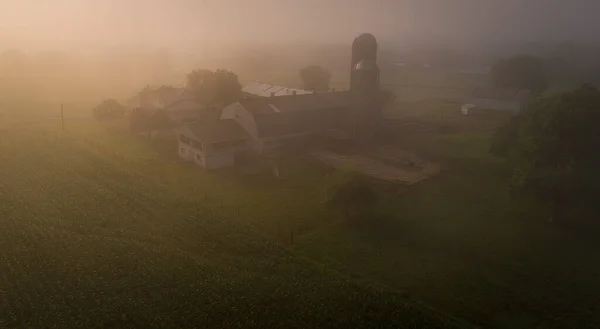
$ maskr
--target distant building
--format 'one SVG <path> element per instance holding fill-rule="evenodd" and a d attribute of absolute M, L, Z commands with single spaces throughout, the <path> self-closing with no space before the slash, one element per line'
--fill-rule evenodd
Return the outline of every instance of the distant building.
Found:
<path fill-rule="evenodd" d="M 253 82 L 244 86 L 242 90 L 243 95 L 247 97 L 244 98 L 262 97 L 285 96 L 311 94 L 314 92 L 305 90 L 274 85 L 257 82 Z"/>
<path fill-rule="evenodd" d="M 186 160 L 194 162 L 208 169 L 212 169 L 233 166 L 236 156 L 244 153 L 263 154 L 282 148 L 295 142 L 318 133 L 339 130 L 346 128 L 350 104 L 350 92 L 334 92 L 327 93 L 243 99 L 224 108 L 218 121 L 196 122 L 185 124 L 179 130 L 179 143 L 180 157 Z"/>
<path fill-rule="evenodd" d="M 472 104 L 474 108 L 511 112 L 519 112 L 525 103 L 530 100 L 532 96 L 531 92 L 524 90 L 509 89 L 493 88 L 494 89 L 480 90 L 476 90 L 471 97 L 470 97 L 464 102 L 467 104 Z"/>

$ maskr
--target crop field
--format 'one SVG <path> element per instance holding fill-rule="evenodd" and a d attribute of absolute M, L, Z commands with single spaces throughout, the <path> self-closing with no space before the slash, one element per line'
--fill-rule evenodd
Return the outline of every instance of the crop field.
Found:
<path fill-rule="evenodd" d="M 508 196 L 507 183 L 510 172 L 488 152 L 493 129 L 507 119 L 506 113 L 476 113 L 465 118 L 453 103 L 436 101 L 405 104 L 398 102 L 385 111 L 396 131 L 391 137 L 395 143 L 443 164 L 443 173 L 400 193 L 381 192 L 370 223 L 349 223 L 340 212 L 323 205 L 327 171 L 311 163 L 295 159 L 282 167 L 283 180 L 276 180 L 268 173 L 248 177 L 232 171 L 207 172 L 165 156 L 175 151 L 173 141 L 153 141 L 143 136 L 133 136 L 113 126 L 70 118 L 63 133 L 57 120 L 34 125 L 0 125 L 2 221 L 1 262 L 0 291 L 9 298 L 0 299 L 2 321 L 13 326 L 35 326 L 34 318 L 67 327 L 79 321 L 92 327 L 95 318 L 118 327 L 130 324 L 179 327 L 189 323 L 223 324 L 223 318 L 231 319 L 227 326 L 323 327 L 345 325 L 349 314 L 360 314 L 357 307 L 373 308 L 373 317 L 358 319 L 358 325 L 398 323 L 419 328 L 425 322 L 407 323 L 394 317 L 432 321 L 430 326 L 448 325 L 453 316 L 484 328 L 599 328 L 600 321 L 597 297 L 600 293 L 600 247 L 595 240 L 558 227 L 513 206 Z M 269 310 L 278 323 L 256 315 Z M 428 305 L 439 312 L 410 305 Z"/>
<path fill-rule="evenodd" d="M 360 327 L 445 328 L 454 326 L 433 311 L 413 306 L 394 292 L 351 280 L 333 268 L 298 257 L 280 245 L 272 242 L 251 226 L 226 220 L 204 205 L 169 189 L 115 161 L 107 152 L 102 153 L 70 136 L 52 130 L 2 128 L 0 136 L 0 327 L 34 328 L 45 327 L 119 328 L 128 327 L 276 327 L 297 328 L 320 327 Z"/>

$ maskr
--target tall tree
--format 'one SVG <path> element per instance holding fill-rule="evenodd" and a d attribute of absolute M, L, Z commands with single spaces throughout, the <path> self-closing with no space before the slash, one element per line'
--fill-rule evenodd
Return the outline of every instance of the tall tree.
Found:
<path fill-rule="evenodd" d="M 312 65 L 304 68 L 300 71 L 300 76 L 303 82 L 305 89 L 315 91 L 325 92 L 329 90 L 329 88 L 331 77 L 331 73 L 327 70 L 320 66 Z"/>
<path fill-rule="evenodd" d="M 215 72 L 204 69 L 196 70 L 188 74 L 187 79 L 187 87 L 196 98 L 201 102 L 207 105 L 226 105 L 239 99 L 241 92 L 241 85 L 239 82 L 237 75 L 230 71 L 222 69 L 216 70 Z"/>
<path fill-rule="evenodd" d="M 547 87 L 547 77 L 543 61 L 539 58 L 527 55 L 522 55 L 507 59 L 502 60 L 495 64 L 492 69 L 492 77 L 494 85 L 498 87 L 521 89 L 528 90 L 536 94 L 544 91 Z"/>
<path fill-rule="evenodd" d="M 513 178 L 513 188 L 518 191 L 532 192 L 551 213 L 553 219 L 566 219 L 568 215 L 578 211 L 583 217 L 600 218 L 600 206 L 597 201 L 600 190 L 600 137 L 598 126 L 600 122 L 600 91 L 590 85 L 585 85 L 571 92 L 559 93 L 539 98 L 528 105 L 521 114 L 498 133 L 495 142 L 496 153 L 509 159 L 515 171 Z"/>

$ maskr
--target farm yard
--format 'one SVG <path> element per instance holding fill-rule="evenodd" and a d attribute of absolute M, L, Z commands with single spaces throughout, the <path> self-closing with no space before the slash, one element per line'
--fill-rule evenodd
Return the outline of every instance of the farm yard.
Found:
<path fill-rule="evenodd" d="M 456 104 L 438 101 L 395 104 L 386 110 L 389 138 L 403 148 L 416 150 L 426 158 L 442 163 L 442 173 L 400 192 L 380 191 L 376 207 L 367 222 L 348 222 L 340 211 L 323 204 L 329 171 L 306 159 L 290 159 L 283 167 L 283 179 L 277 180 L 267 173 L 249 177 L 229 170 L 211 173 L 173 161 L 172 142 L 131 135 L 117 127 L 69 117 L 62 133 L 59 118 L 32 123 L 24 116 L 14 120 L 23 123 L 0 126 L 2 220 L 2 280 L 2 326 L 37 326 L 27 320 L 44 313 L 45 324 L 93 326 L 93 319 L 113 319 L 105 325 L 184 326 L 188 323 L 224 324 L 219 320 L 230 319 L 226 326 L 287 327 L 341 326 L 349 315 L 372 313 L 373 318 L 351 320 L 353 324 L 379 327 L 398 322 L 408 327 L 478 326 L 488 328 L 598 328 L 600 321 L 596 297 L 600 292 L 600 256 L 598 243 L 551 225 L 512 205 L 508 196 L 506 168 L 488 152 L 493 129 L 508 118 L 505 114 L 489 112 L 463 117 Z M 275 322 L 259 316 L 268 310 Z"/>

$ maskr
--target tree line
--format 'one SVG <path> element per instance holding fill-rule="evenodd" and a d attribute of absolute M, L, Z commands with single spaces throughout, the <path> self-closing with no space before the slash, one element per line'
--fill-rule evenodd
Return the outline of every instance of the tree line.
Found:
<path fill-rule="evenodd" d="M 592 223 L 600 217 L 600 205 L 597 201 L 600 191 L 600 91 L 593 84 L 586 83 L 572 90 L 561 92 L 544 92 L 547 85 L 545 68 L 541 60 L 531 56 L 521 56 L 502 61 L 493 68 L 493 80 L 498 85 L 529 89 L 538 95 L 506 124 L 496 132 L 491 147 L 492 153 L 505 159 L 513 172 L 510 188 L 512 199 L 535 201 L 547 213 L 550 221 L 564 223 L 584 222 Z"/>

